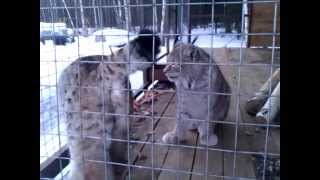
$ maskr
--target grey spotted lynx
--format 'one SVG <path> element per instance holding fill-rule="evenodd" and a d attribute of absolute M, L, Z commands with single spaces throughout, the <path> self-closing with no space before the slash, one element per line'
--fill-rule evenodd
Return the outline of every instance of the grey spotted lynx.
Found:
<path fill-rule="evenodd" d="M 139 34 L 149 34 L 149 36 L 140 36 L 130 42 L 116 52 L 109 56 L 103 56 L 99 55 L 82 57 L 78 59 L 66 68 L 61 75 L 59 81 L 59 93 L 60 111 L 66 119 L 68 143 L 71 159 L 71 169 L 68 175 L 68 180 L 105 180 L 120 179 L 115 176 L 115 168 L 105 163 L 106 161 L 127 162 L 127 142 L 119 142 L 111 141 L 110 138 L 117 139 L 128 140 L 128 119 L 127 115 L 132 112 L 132 97 L 128 85 L 128 75 L 133 72 L 139 70 L 143 70 L 151 66 L 153 57 L 159 53 L 160 40 L 157 36 L 151 37 L 152 32 L 148 30 L 142 30 Z M 123 63 L 128 61 L 128 52 L 130 55 L 130 69 L 128 63 Z M 150 62 L 137 64 L 133 62 Z"/>
<path fill-rule="evenodd" d="M 168 64 L 163 71 L 170 81 L 174 82 L 177 90 L 177 112 L 176 117 L 177 119 L 175 128 L 171 131 L 166 133 L 161 139 L 166 143 L 178 143 L 178 140 L 182 142 L 185 140 L 185 134 L 188 129 L 194 129 L 198 130 L 200 137 L 200 144 L 211 146 L 218 144 L 218 137 L 214 131 L 215 123 L 211 123 L 203 122 L 208 120 L 213 121 L 222 121 L 226 116 L 228 112 L 230 101 L 230 95 L 224 95 L 220 94 L 210 95 L 210 106 L 208 110 L 208 89 L 212 93 L 231 93 L 230 88 L 222 73 L 217 65 L 213 65 L 211 69 L 211 84 L 209 89 L 209 66 L 197 64 L 198 63 L 209 63 L 211 58 L 213 64 L 215 64 L 214 60 L 202 49 L 191 44 L 186 44 L 181 42 L 176 44 L 172 51 L 167 57 Z M 179 63 L 181 59 L 181 63 L 196 63 L 194 64 L 181 64 L 181 72 Z M 195 91 L 199 93 L 191 93 Z M 195 120 L 203 120 L 201 121 L 193 121 Z"/>

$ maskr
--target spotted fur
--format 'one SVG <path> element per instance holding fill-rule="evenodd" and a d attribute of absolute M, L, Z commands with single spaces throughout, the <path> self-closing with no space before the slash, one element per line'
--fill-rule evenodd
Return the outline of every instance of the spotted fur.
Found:
<path fill-rule="evenodd" d="M 108 180 L 117 179 L 115 176 L 116 169 L 104 162 L 109 161 L 126 163 L 127 159 L 127 142 L 113 141 L 109 139 L 127 140 L 129 136 L 127 130 L 130 126 L 129 119 L 126 115 L 130 114 L 132 110 L 132 97 L 128 80 L 129 74 L 138 70 L 144 70 L 152 64 L 153 51 L 155 55 L 159 52 L 160 41 L 158 37 L 154 35 L 154 41 L 152 36 L 140 36 L 135 39 L 110 56 L 105 56 L 99 55 L 82 57 L 76 60 L 64 70 L 59 79 L 59 97 L 61 117 L 65 118 L 67 127 L 68 145 L 70 151 L 71 161 L 71 168 L 68 180 Z M 153 32 L 144 29 L 140 34 L 153 34 Z M 155 44 L 154 48 L 145 50 L 146 46 L 151 47 Z M 145 62 L 142 64 L 136 64 L 139 62 Z"/>

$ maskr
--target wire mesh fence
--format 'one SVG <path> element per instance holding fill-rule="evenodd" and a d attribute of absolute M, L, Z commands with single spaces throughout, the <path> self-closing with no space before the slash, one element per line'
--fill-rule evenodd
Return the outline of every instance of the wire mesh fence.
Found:
<path fill-rule="evenodd" d="M 270 112 L 260 110 L 262 107 L 270 111 L 277 101 L 271 98 L 279 98 L 279 93 L 274 93 L 278 88 L 272 83 L 267 84 L 264 100 L 259 109 L 266 122 L 246 113 L 246 103 L 258 91 L 262 84 L 280 68 L 279 16 L 280 2 L 256 0 L 249 1 L 223 0 L 121 0 L 117 1 L 89 0 L 40 0 L 40 170 L 40 179 L 224 179 L 279 179 L 280 167 L 280 123 L 270 118 Z M 176 143 L 164 142 L 163 138 L 165 134 L 172 131 L 179 123 L 190 124 L 183 136 L 179 136 Z M 195 124 L 206 124 L 204 132 L 210 132 L 214 123 L 218 141 L 216 145 L 208 146 L 200 143 L 210 144 L 210 133 L 203 137 L 199 130 L 189 131 L 197 128 Z M 213 101 L 224 96 L 231 97 L 227 117 L 219 119 L 214 117 L 221 109 L 223 102 Z M 178 80 L 170 80 L 163 69 L 176 64 L 179 74 L 185 73 Z M 186 49 L 178 48 L 182 44 L 192 44 L 189 57 L 197 57 L 192 61 L 184 60 Z M 230 92 L 214 87 L 224 77 L 231 88 Z M 139 38 L 147 41 L 152 39 L 147 46 L 139 44 Z M 150 29 L 152 33 L 138 33 L 144 29 Z M 201 49 L 202 56 L 196 56 L 197 48 Z M 157 36 L 161 41 L 157 54 Z M 217 71 L 221 72 L 223 77 L 217 76 Z M 191 103 L 187 99 L 195 96 Z M 201 72 L 192 71 L 200 68 Z M 177 56 L 172 54 L 177 50 Z M 188 66 L 191 70 L 186 73 Z M 197 83 L 206 84 L 201 86 Z"/>

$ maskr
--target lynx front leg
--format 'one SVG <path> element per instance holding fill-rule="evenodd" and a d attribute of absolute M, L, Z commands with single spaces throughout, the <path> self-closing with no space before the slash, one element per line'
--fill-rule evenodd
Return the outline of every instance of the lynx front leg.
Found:
<path fill-rule="evenodd" d="M 183 142 L 187 139 L 185 139 L 186 135 L 185 136 L 186 130 L 183 126 L 182 126 L 178 124 L 177 123 L 173 131 L 167 132 L 167 133 L 163 135 L 162 140 L 164 143 L 171 144 L 177 144 L 179 142 Z"/>
<path fill-rule="evenodd" d="M 180 118 L 177 114 L 177 121 L 174 130 L 166 133 L 162 138 L 162 141 L 169 144 L 177 144 L 178 142 L 182 142 L 186 141 L 186 133 L 187 129 L 185 125 L 187 122 L 183 122 L 183 120 L 185 117 L 185 116 L 182 112 L 180 115 Z"/>
<path fill-rule="evenodd" d="M 112 166 L 108 166 L 104 163 L 110 161 L 109 152 L 108 148 L 104 154 L 104 147 L 103 143 L 96 140 L 91 140 L 87 139 L 85 140 L 78 140 L 78 144 L 72 143 L 76 145 L 70 146 L 71 162 L 71 169 L 68 175 L 68 180 L 105 180 L 106 177 L 111 180 L 114 180 L 114 174 Z M 107 147 L 110 146 L 106 144 Z"/>
<path fill-rule="evenodd" d="M 214 132 L 214 125 L 212 123 L 208 124 L 209 123 L 205 122 L 198 127 L 198 131 L 200 136 L 200 144 L 202 145 L 213 146 L 217 144 L 218 142 L 218 138 L 216 134 Z M 208 135 L 208 140 L 207 138 Z M 208 126 L 210 127 L 207 127 Z"/>
<path fill-rule="evenodd" d="M 70 162 L 71 169 L 69 173 L 68 173 L 66 177 L 67 177 L 68 180 L 85 180 L 84 173 L 84 168 L 82 163 L 80 159 L 79 161 L 71 159 Z"/>

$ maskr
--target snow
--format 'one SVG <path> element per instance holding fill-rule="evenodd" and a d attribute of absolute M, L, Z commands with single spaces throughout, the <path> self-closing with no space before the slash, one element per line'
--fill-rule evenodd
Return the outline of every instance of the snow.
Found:
<path fill-rule="evenodd" d="M 97 36 L 103 36 L 106 38 L 107 44 L 112 45 L 119 45 L 125 43 L 126 43 L 131 40 L 135 38 L 137 36 L 133 33 L 125 30 L 113 28 L 106 28 L 102 30 L 99 30 L 93 33 L 93 38 L 95 38 Z M 98 44 L 100 43 L 101 45 L 101 42 L 97 42 Z"/>
<path fill-rule="evenodd" d="M 237 39 L 237 35 L 221 35 L 221 33 L 225 33 L 225 29 L 223 28 L 217 28 L 217 32 L 215 34 L 212 28 L 196 28 L 191 30 L 191 41 L 197 36 L 199 37 L 198 38 L 195 43 L 195 45 L 200 47 L 203 48 L 219 48 L 223 47 L 230 48 L 241 47 L 245 47 L 246 45 L 246 39 Z M 166 56 L 156 63 L 158 64 L 166 64 Z M 159 55 L 159 57 L 165 53 L 166 53 L 166 47 L 161 47 L 161 52 Z M 174 41 L 172 38 L 169 42 L 170 43 L 170 47 L 169 52 L 172 49 Z M 182 36 L 182 40 L 183 42 L 187 42 L 188 37 L 186 36 Z"/>
<path fill-rule="evenodd" d="M 67 27 L 65 23 L 50 23 L 40 22 L 40 32 L 45 31 L 53 31 L 58 32 L 63 30 L 67 30 Z"/>
<path fill-rule="evenodd" d="M 196 28 L 198 29 L 193 29 L 191 33 L 192 35 L 192 39 L 196 37 L 197 36 L 199 36 L 195 44 L 196 45 L 200 47 L 210 47 L 214 48 L 225 47 L 230 47 L 228 48 L 235 47 L 245 47 L 245 41 L 240 39 L 239 38 L 238 40 L 236 35 L 227 35 L 223 36 L 218 34 L 220 33 L 224 33 L 224 28 L 218 28 L 217 30 L 217 34 L 212 36 L 211 33 L 213 33 L 212 29 L 210 28 L 203 29 L 201 28 Z"/>
<path fill-rule="evenodd" d="M 106 28 L 95 32 L 91 36 L 85 37 L 80 36 L 75 38 L 75 42 L 66 44 L 65 46 L 55 46 L 52 41 L 46 41 L 44 46 L 40 41 L 40 92 L 41 120 L 40 118 L 42 135 L 40 141 L 40 146 L 41 156 L 46 156 L 40 158 L 40 163 L 57 151 L 60 147 L 66 143 L 66 139 L 65 136 L 59 136 L 58 127 L 58 123 L 56 103 L 56 85 L 61 72 L 71 63 L 79 57 L 91 55 L 111 55 L 110 47 L 128 42 L 128 34 L 129 36 L 129 40 L 134 38 L 137 34 L 122 29 L 112 28 Z M 209 34 L 213 31 L 209 28 L 205 29 L 200 28 L 192 29 L 192 40 L 197 34 L 199 37 L 195 44 L 200 47 L 241 47 L 241 40 L 237 40 L 235 36 L 224 36 L 216 35 L 212 37 Z M 142 87 L 143 83 L 143 71 L 139 71 L 129 76 L 132 88 L 133 89 L 138 89 Z M 52 28 L 52 24 L 48 23 L 40 23 L 40 29 L 43 30 Z M 95 42 L 96 36 L 103 35 L 105 35 L 106 41 L 104 42 Z M 166 53 L 166 47 L 161 47 L 161 51 L 158 57 L 159 57 Z M 61 28 L 66 28 L 64 24 L 57 23 L 53 26 Z M 160 64 L 166 64 L 166 56 L 157 63 Z M 111 47 L 113 51 L 117 51 L 118 47 Z M 172 49 L 173 40 L 170 41 L 170 46 Z M 60 121 L 62 130 L 64 127 L 62 121 Z M 223 32 L 223 29 L 218 29 L 218 32 Z M 242 47 L 246 44 L 242 43 Z"/>
<path fill-rule="evenodd" d="M 135 34 L 131 32 L 126 31 L 126 30 L 114 28 L 104 28 L 103 30 L 99 30 L 93 33 L 93 35 L 100 35 L 104 34 L 102 35 L 113 36 L 126 36 L 128 35 L 135 36 Z"/>

